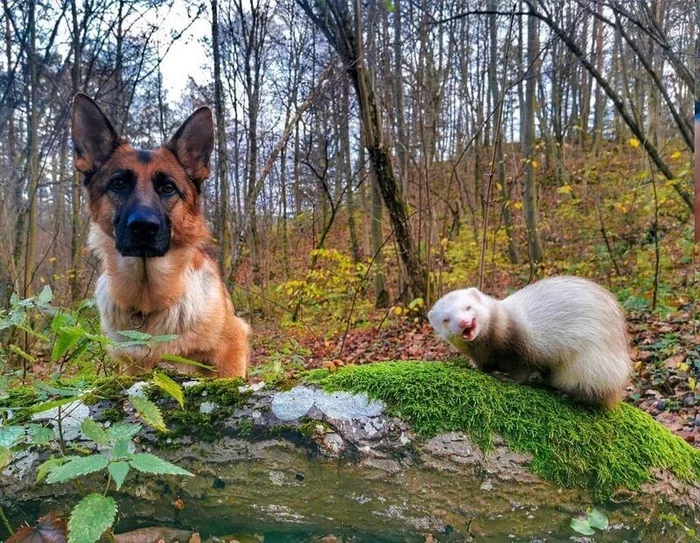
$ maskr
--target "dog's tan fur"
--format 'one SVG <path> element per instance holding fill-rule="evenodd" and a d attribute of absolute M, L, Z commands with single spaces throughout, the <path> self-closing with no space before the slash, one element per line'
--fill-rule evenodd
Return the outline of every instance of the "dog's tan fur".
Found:
<path fill-rule="evenodd" d="M 118 343 L 126 340 L 117 332 L 132 329 L 135 311 L 145 316 L 141 331 L 153 335 L 176 334 L 178 338 L 147 349 L 141 346 L 116 348 L 114 354 L 126 364 L 129 374 L 149 369 L 161 361 L 161 355 L 168 353 L 214 366 L 218 377 L 245 376 L 249 357 L 248 338 L 251 330 L 246 322 L 235 316 L 234 308 L 215 261 L 204 251 L 210 237 L 201 209 L 200 186 L 209 174 L 207 147 L 212 126 L 211 111 L 203 107 L 189 118 L 170 142 L 153 151 L 145 152 L 134 148 L 119 137 L 94 103 L 84 95 L 78 95 L 74 101 L 73 138 L 76 145 L 75 167 L 84 174 L 91 214 L 89 246 L 102 261 L 102 274 L 97 281 L 96 296 L 104 332 Z M 171 225 L 170 247 L 164 256 L 147 258 L 124 256 L 116 249 L 113 220 L 119 204 L 117 197 L 105 189 L 113 172 L 125 170 L 133 172 L 136 179 L 135 190 L 140 201 L 158 198 L 151 181 L 154 175 L 162 171 L 177 187 L 179 195 L 164 202 Z M 203 371 L 189 364 L 172 364 L 185 371 Z M 94 124 L 108 123 L 98 130 Z"/>

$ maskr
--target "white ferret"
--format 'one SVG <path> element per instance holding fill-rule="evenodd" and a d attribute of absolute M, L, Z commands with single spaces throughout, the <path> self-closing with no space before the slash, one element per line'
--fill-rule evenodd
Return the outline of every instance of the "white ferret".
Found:
<path fill-rule="evenodd" d="M 438 300 L 428 314 L 431 325 L 442 337 L 471 358 L 478 368 L 486 372 L 497 370 L 507 373 L 517 382 L 524 383 L 534 371 L 539 372 L 553 386 L 584 402 L 609 408 L 620 400 L 631 371 L 625 317 L 617 301 L 610 292 L 591 281 L 577 277 L 562 276 L 545 279 L 528 286 L 500 301 L 473 288 L 452 291 Z"/>

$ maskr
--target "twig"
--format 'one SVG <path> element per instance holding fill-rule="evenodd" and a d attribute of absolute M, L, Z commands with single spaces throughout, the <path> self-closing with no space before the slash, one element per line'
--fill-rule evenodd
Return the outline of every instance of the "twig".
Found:
<path fill-rule="evenodd" d="M 622 276 L 621 272 L 615 259 L 613 253 L 609 239 L 607 235 L 606 229 L 604 225 L 602 214 L 600 206 L 599 198 L 596 196 L 594 200 L 595 205 L 599 221 L 601 234 L 602 234 L 610 259 L 615 269 L 616 273 L 618 277 Z"/>
<path fill-rule="evenodd" d="M 9 521 L 6 516 L 2 507 L 0 505 L 0 519 L 8 532 L 10 535 L 14 535 L 15 533 L 10 524 Z"/>

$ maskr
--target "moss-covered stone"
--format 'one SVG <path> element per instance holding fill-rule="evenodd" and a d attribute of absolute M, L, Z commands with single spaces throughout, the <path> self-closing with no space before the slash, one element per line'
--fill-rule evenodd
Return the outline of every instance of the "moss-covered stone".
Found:
<path fill-rule="evenodd" d="M 532 472 L 560 486 L 589 488 L 598 498 L 610 497 L 618 489 L 636 489 L 650 479 L 652 469 L 659 468 L 670 471 L 680 479 L 690 481 L 700 481 L 700 451 L 690 446 L 636 407 L 624 404 L 606 411 L 577 404 L 550 391 L 503 381 L 480 372 L 442 363 L 396 362 L 346 367 L 332 373 L 317 369 L 307 375 L 307 380 L 332 391 L 342 390 L 365 393 L 386 403 L 390 412 L 410 422 L 418 434 L 427 437 L 450 431 L 463 431 L 487 452 L 492 446 L 494 435 L 500 435 L 511 450 L 532 454 Z"/>
<path fill-rule="evenodd" d="M 163 410 L 165 421 L 171 431 L 162 437 L 166 439 L 188 434 L 207 442 L 211 442 L 221 437 L 223 422 L 230 417 L 235 409 L 243 406 L 249 397 L 251 392 L 240 393 L 239 389 L 244 383 L 243 379 L 235 378 L 233 379 L 203 379 L 196 384 L 184 389 L 184 407 L 180 408 L 174 401 L 168 409 Z M 168 396 L 156 387 L 149 387 L 147 392 L 150 399 L 155 401 L 162 400 L 170 400 Z M 216 406 L 210 413 L 204 413 L 200 411 L 200 405 L 205 401 L 210 402 Z M 248 430 L 252 431 L 252 421 Z M 242 432 L 246 432 L 245 422 Z"/>

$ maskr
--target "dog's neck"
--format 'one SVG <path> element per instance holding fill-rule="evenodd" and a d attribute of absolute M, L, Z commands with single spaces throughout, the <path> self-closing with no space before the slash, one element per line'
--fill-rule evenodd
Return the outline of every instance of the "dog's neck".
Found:
<path fill-rule="evenodd" d="M 116 249 L 114 239 L 103 232 L 99 226 L 92 223 L 89 238 L 89 246 L 101 260 L 110 295 L 117 306 L 126 311 L 139 312 L 145 315 L 166 309 L 177 303 L 184 295 L 187 284 L 188 271 L 201 268 L 205 256 L 201 247 L 172 248 L 162 257 L 145 258 L 135 257 L 124 257 Z"/>

